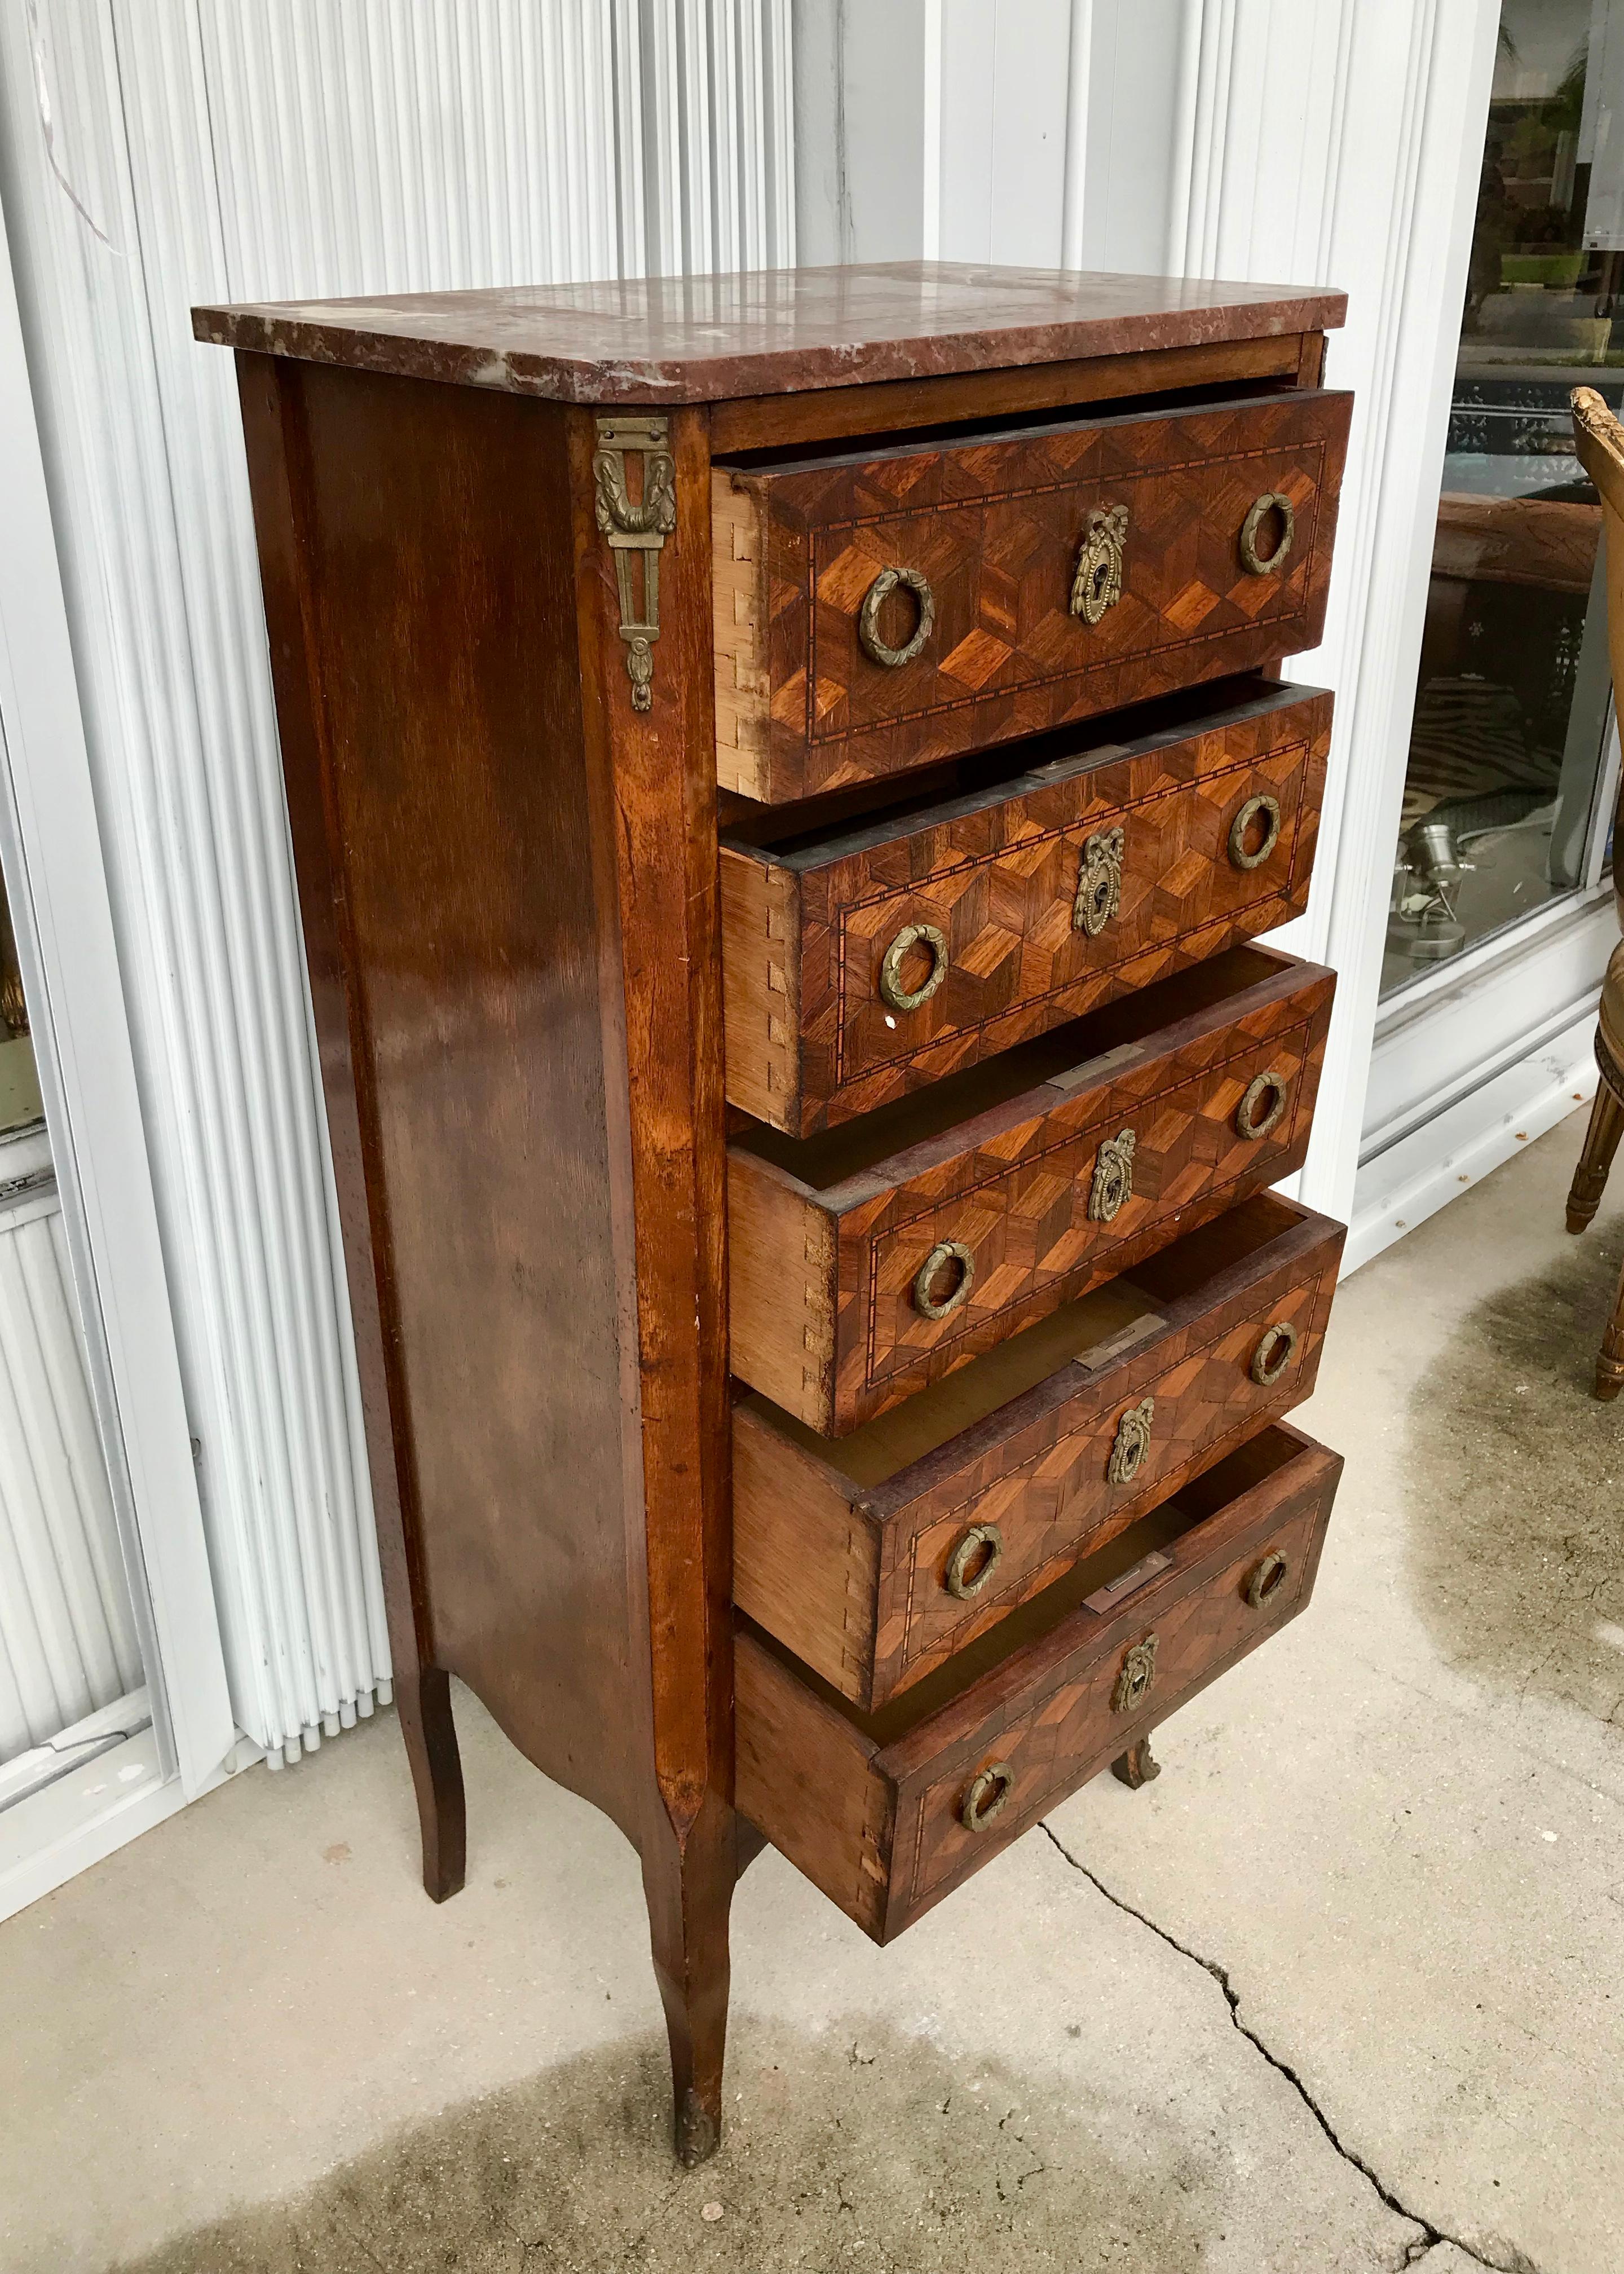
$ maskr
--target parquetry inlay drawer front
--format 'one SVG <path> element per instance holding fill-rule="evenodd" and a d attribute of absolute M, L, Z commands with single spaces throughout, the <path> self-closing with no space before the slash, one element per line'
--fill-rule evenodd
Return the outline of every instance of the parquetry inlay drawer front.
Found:
<path fill-rule="evenodd" d="M 1350 397 L 1291 389 L 1217 405 L 1083 419 L 978 439 L 896 446 L 884 451 L 714 469 L 712 516 L 717 628 L 718 780 L 748 796 L 774 803 L 1058 725 L 1314 646 L 1320 637 Z"/>
<path fill-rule="evenodd" d="M 738 1807 L 876 1941 L 887 1941 L 1109 1761 L 1303 1608 L 1309 1598 L 1342 1461 L 1288 1427 L 1274 1424 L 1248 1441 L 977 1644 L 876 1713 L 863 1714 L 746 1629 L 736 1640 Z"/>
<path fill-rule="evenodd" d="M 732 1361 L 735 1373 L 815 1430 L 838 1434 L 888 1407 L 1297 1165 L 1306 1147 L 1334 983 L 1330 972 L 1255 947 L 1239 947 L 856 1123 L 799 1143 L 763 1131 L 729 1148 Z"/>
<path fill-rule="evenodd" d="M 814 1671 L 861 1707 L 883 1704 L 1123 1530 L 1231 1443 L 1311 1395 L 1342 1247 L 1342 1226 L 1262 1193 L 846 1439 L 819 1439 L 757 1397 L 734 1409 L 734 1601 Z"/>
<path fill-rule="evenodd" d="M 782 1130 L 802 1136 L 897 1096 L 1286 921 L 1306 903 L 1331 727 L 1332 697 L 1321 690 L 1274 687 L 1200 720 L 1052 760 L 1013 780 L 868 825 L 846 824 L 782 851 L 726 839 L 721 847 L 728 1094 L 732 1103 Z"/>

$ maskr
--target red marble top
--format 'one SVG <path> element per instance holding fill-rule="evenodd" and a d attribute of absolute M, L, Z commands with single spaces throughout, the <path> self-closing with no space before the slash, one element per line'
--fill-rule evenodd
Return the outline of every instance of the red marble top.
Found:
<path fill-rule="evenodd" d="M 1328 290 L 951 263 L 894 263 L 307 302 L 197 307 L 192 316 L 199 339 L 251 350 L 591 404 L 680 403 L 921 377 L 1321 329 L 1343 323 L 1346 296 Z"/>

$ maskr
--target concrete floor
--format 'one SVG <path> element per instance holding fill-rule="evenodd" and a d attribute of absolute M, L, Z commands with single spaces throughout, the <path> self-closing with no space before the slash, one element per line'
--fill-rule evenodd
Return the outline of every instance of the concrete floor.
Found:
<path fill-rule="evenodd" d="M 1614 2274 L 1624 2263 L 1624 1406 L 1597 1407 L 1585 1390 L 1624 1236 L 1618 1209 L 1577 1242 L 1560 1231 L 1578 1121 L 1560 1128 L 1343 1286 L 1310 1426 L 1349 1457 L 1315 1604 L 1287 1634 L 1165 1725 L 1161 1781 L 1137 1795 L 1101 1779 L 884 1953 L 771 1854 L 748 1872 L 736 1901 L 729 2140 L 710 2167 L 683 2175 L 668 2156 L 663 2052 L 634 1859 L 605 1822 L 530 1772 L 462 1698 L 472 1839 L 468 1890 L 440 1911 L 417 1888 L 414 1815 L 396 1729 L 386 1719 L 278 1778 L 254 1770 L 0 1929 L 0 2265 L 7 2274 L 179 2274 L 755 2270 L 1311 2274 L 1420 2266 Z"/>

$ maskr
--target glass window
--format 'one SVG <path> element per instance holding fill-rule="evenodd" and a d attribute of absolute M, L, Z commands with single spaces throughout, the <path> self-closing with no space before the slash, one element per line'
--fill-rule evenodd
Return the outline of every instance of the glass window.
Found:
<path fill-rule="evenodd" d="M 0 884 L 0 1140 L 41 1121 L 42 1107 L 13 932 L 3 887 Z M 4 1180 L 4 1164 L 0 1162 L 0 1181 Z"/>
<path fill-rule="evenodd" d="M 1455 377 L 1387 930 L 1384 994 L 1594 879 L 1605 857 L 1602 790 L 1611 717 L 1598 499 L 1574 454 L 1568 397 L 1575 385 L 1593 385 L 1616 410 L 1624 405 L 1624 0 L 1504 0 Z"/>

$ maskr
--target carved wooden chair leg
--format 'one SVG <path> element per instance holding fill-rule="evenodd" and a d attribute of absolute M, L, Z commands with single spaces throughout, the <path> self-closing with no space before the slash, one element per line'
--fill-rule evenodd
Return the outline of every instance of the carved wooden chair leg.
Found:
<path fill-rule="evenodd" d="M 396 1703 L 417 1802 L 422 1846 L 424 1885 L 432 1900 L 441 1902 L 462 1889 L 465 1875 L 466 1826 L 464 1788 L 450 1698 L 448 1675 L 432 1667 L 396 1674 Z"/>
<path fill-rule="evenodd" d="M 740 1856 L 735 1818 L 726 1803 L 708 1796 L 680 1851 L 666 1824 L 644 1846 L 643 1873 L 656 1975 L 666 2018 L 673 2074 L 676 2153 L 683 2165 L 696 2166 L 715 2152 L 720 2139 L 722 2085 L 729 1991 L 728 1915 Z"/>
<path fill-rule="evenodd" d="M 1161 1773 L 1161 1765 L 1154 1759 L 1150 1748 L 1150 1738 L 1148 1735 L 1136 1741 L 1111 1764 L 1112 1773 L 1130 1788 L 1137 1790 Z"/>
<path fill-rule="evenodd" d="M 1571 1234 L 1586 1229 L 1597 1211 L 1624 1127 L 1624 1104 L 1603 1079 L 1598 1088 L 1583 1148 L 1575 1169 L 1567 1203 L 1567 1228 Z"/>

